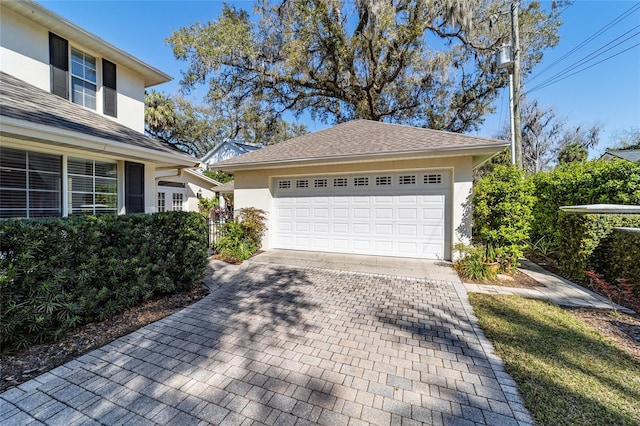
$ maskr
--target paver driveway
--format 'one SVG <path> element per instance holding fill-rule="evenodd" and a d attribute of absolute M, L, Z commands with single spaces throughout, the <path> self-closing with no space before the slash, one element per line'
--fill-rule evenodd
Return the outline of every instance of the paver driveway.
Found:
<path fill-rule="evenodd" d="M 214 288 L 211 295 L 190 307 L 0 395 L 0 424 L 26 424 L 33 420 L 51 424 L 243 424 L 430 424 L 461 425 L 478 423 L 495 425 L 528 424 L 532 422 L 511 380 L 501 369 L 498 359 L 486 353 L 486 342 L 473 325 L 464 289 L 460 284 L 304 268 L 251 264 Z"/>

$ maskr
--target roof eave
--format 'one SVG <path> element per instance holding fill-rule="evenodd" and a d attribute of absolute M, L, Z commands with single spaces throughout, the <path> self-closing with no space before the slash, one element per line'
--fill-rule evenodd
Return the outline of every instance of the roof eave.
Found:
<path fill-rule="evenodd" d="M 272 169 L 286 167 L 296 167 L 324 165 L 358 163 L 363 162 L 376 162 L 392 160 L 403 160 L 467 156 L 477 156 L 488 155 L 493 156 L 510 144 L 506 141 L 502 144 L 498 144 L 494 143 L 485 145 L 477 145 L 470 147 L 433 148 L 433 149 L 409 151 L 373 153 L 353 155 L 335 156 L 316 158 L 303 158 L 271 161 L 224 164 L 224 162 L 216 164 L 216 169 L 228 172 L 247 170 Z"/>
<path fill-rule="evenodd" d="M 198 160 L 185 154 L 165 152 L 158 150 L 132 145 L 58 128 L 2 116 L 1 120 L 2 124 L 0 134 L 4 136 L 44 143 L 87 151 L 113 155 L 126 159 L 135 159 L 139 161 L 152 162 L 164 167 L 169 166 L 174 166 L 178 168 L 195 167 L 199 164 Z"/>
<path fill-rule="evenodd" d="M 171 76 L 144 62 L 73 23 L 43 6 L 30 0 L 2 2 L 2 7 L 6 7 L 23 16 L 68 39 L 82 41 L 84 45 L 107 59 L 132 69 L 143 77 L 145 88 L 168 82 L 174 79 Z"/>

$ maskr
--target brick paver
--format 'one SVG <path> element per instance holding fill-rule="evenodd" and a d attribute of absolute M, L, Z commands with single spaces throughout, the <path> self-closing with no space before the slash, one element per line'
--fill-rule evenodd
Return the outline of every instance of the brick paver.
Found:
<path fill-rule="evenodd" d="M 503 370 L 500 359 L 491 353 L 491 346 L 476 325 L 463 285 L 449 282 L 250 263 L 244 268 L 211 285 L 212 294 L 189 308 L 139 330 L 33 380 L 0 395 L 0 421 L 5 425 L 37 423 L 66 424 L 339 424 L 533 424 L 512 380 Z"/>

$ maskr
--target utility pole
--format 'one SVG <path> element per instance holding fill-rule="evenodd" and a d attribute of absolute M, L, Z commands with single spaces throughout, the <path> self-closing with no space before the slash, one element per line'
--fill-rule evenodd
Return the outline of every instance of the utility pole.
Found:
<path fill-rule="evenodd" d="M 521 52 L 519 40 L 519 27 L 518 18 L 519 0 L 514 0 L 511 4 L 511 17 L 512 31 L 513 53 L 513 66 L 511 78 L 512 96 L 512 127 L 513 147 L 512 158 L 514 158 L 518 169 L 523 169 L 522 141 L 521 110 L 520 107 L 520 92 L 521 80 L 520 76 L 521 60 Z"/>

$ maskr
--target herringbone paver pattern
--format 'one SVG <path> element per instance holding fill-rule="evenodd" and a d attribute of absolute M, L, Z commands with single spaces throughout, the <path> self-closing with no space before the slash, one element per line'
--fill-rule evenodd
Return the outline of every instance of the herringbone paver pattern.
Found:
<path fill-rule="evenodd" d="M 499 360 L 485 352 L 487 343 L 469 318 L 467 301 L 453 283 L 267 265 L 252 265 L 213 289 L 212 294 L 191 307 L 133 333 L 5 393 L 0 394 L 0 425 L 40 423 L 53 424 L 218 424 L 222 425 L 279 424 L 357 425 L 362 424 L 432 424 L 455 425 L 489 424 L 512 425 L 532 423 L 512 380 L 501 370 Z"/>

